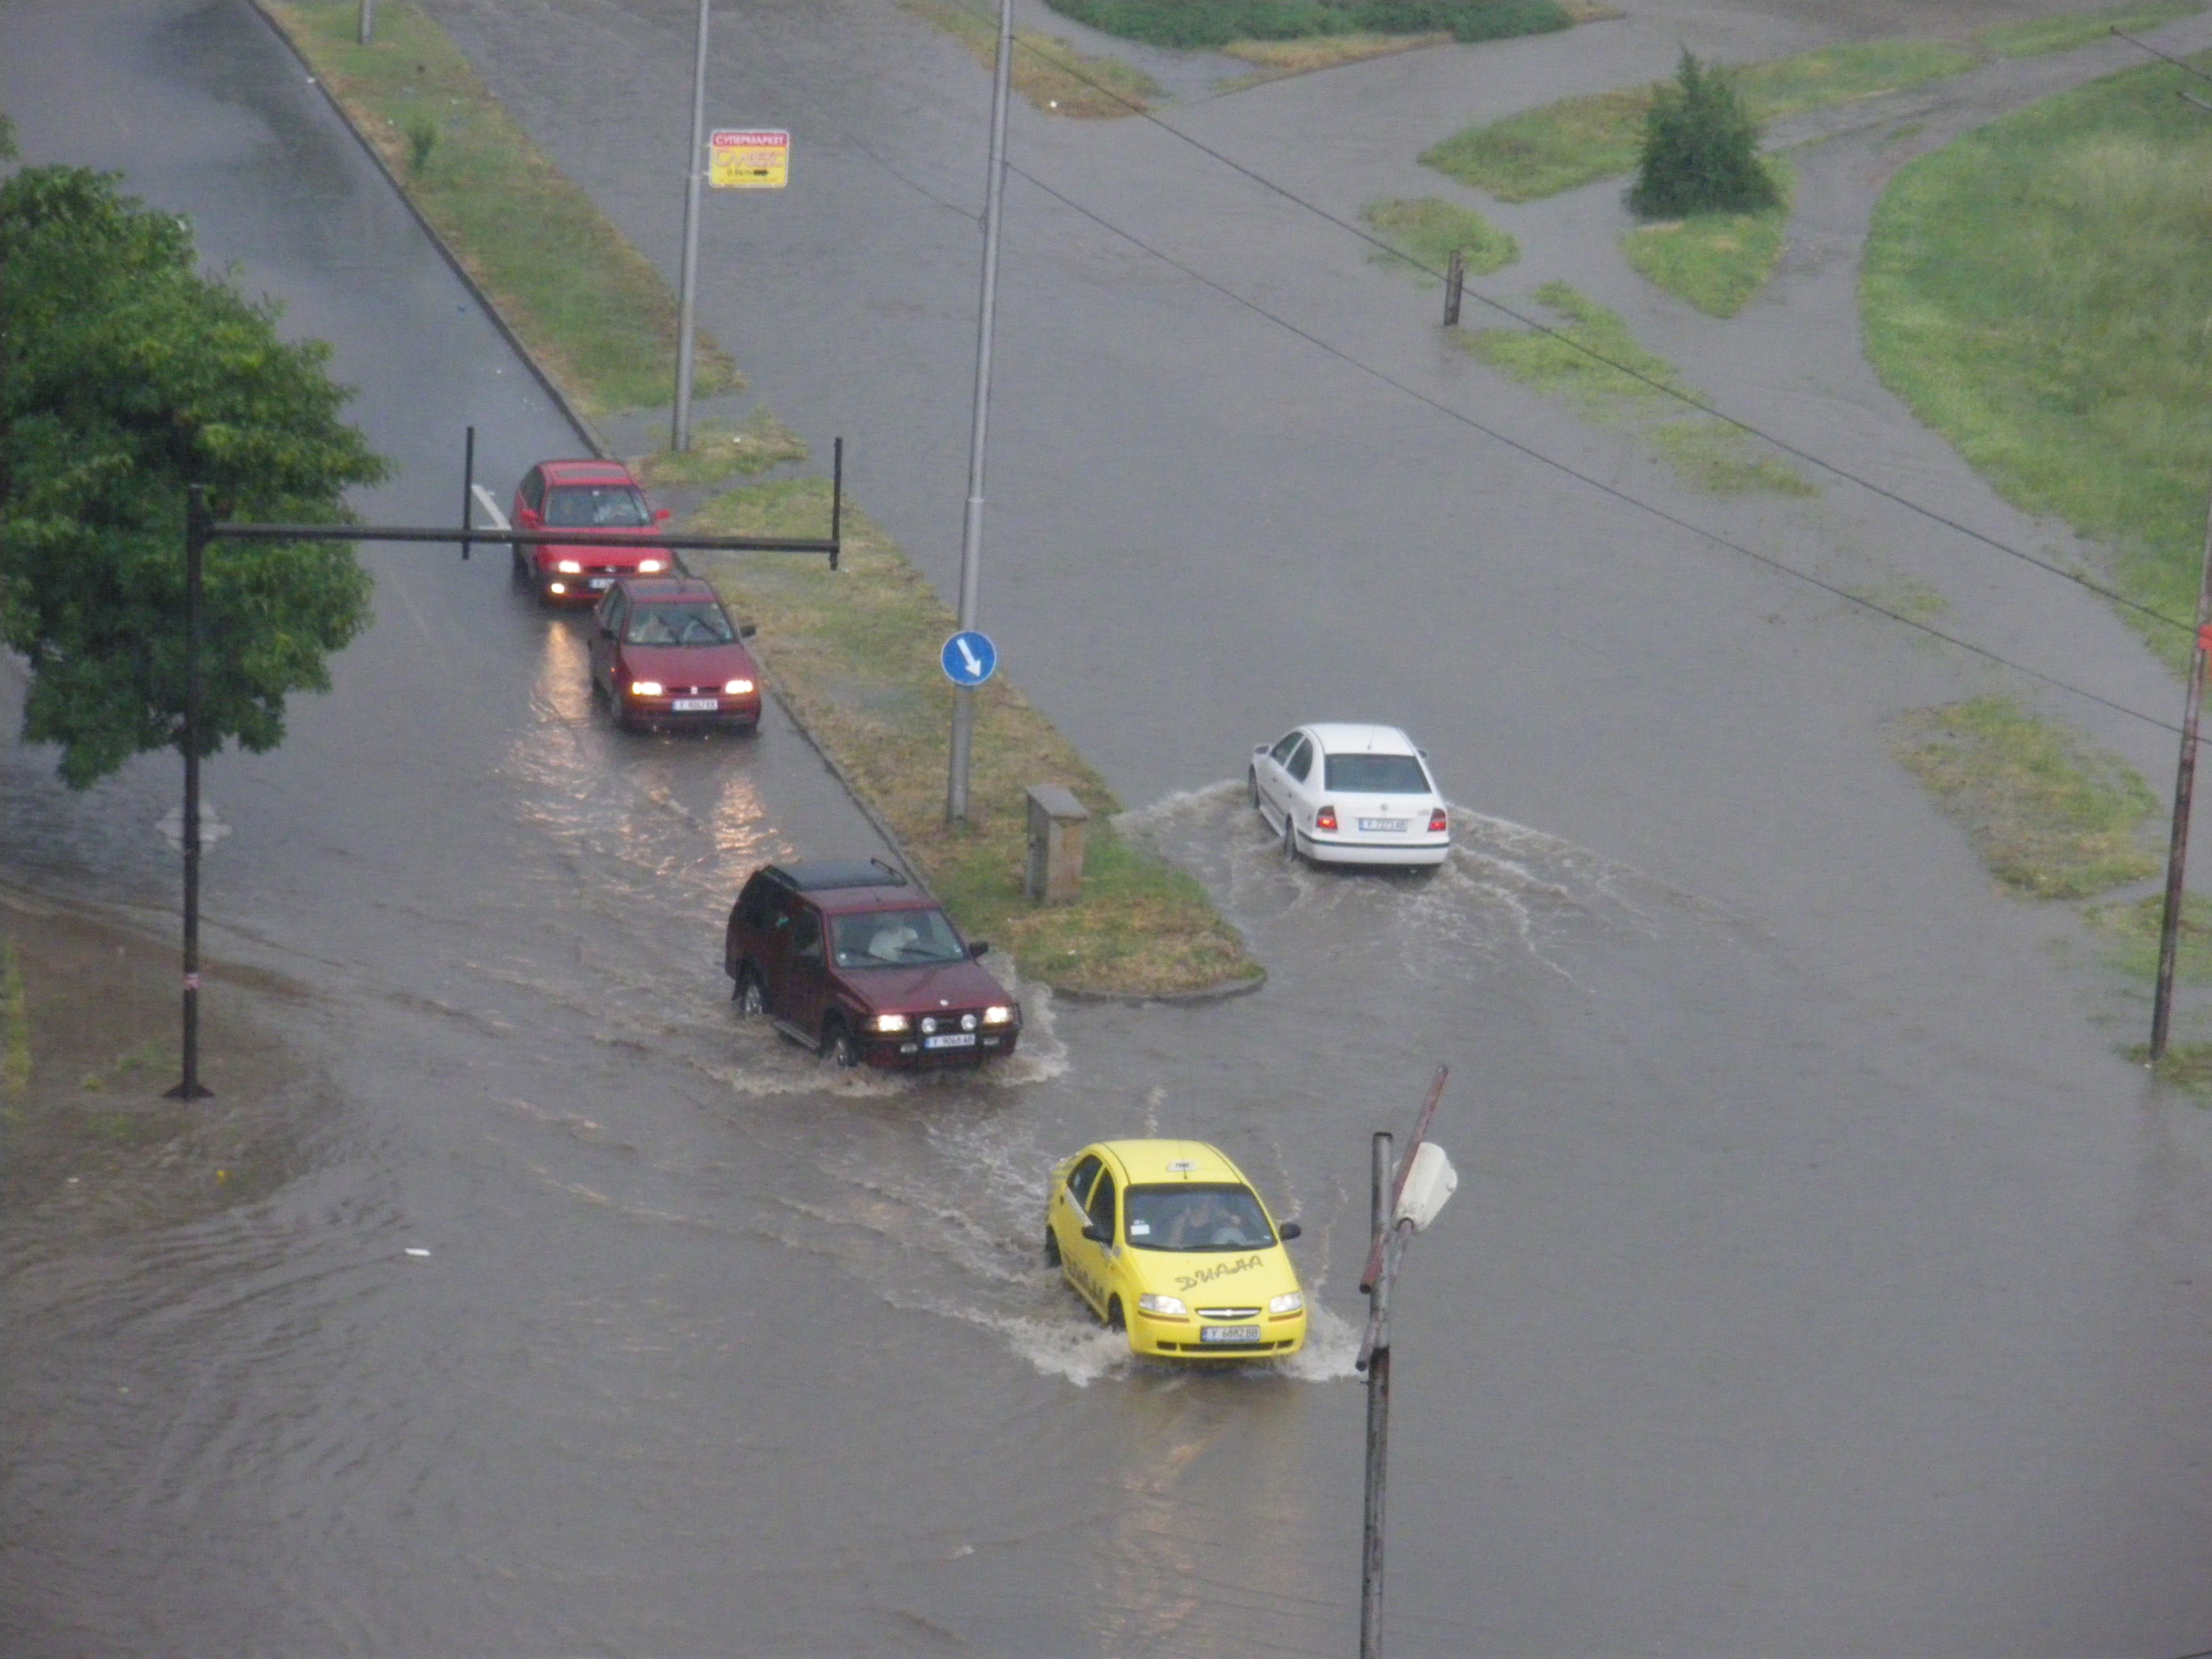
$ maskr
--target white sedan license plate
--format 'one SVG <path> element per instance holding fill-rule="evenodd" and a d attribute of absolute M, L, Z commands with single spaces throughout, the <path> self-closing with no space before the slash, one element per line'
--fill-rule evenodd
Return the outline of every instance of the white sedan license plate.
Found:
<path fill-rule="evenodd" d="M 1358 822 L 1358 830 L 1366 832 L 1403 833 L 1409 828 L 1409 820 L 1398 818 L 1360 818 Z"/>
<path fill-rule="evenodd" d="M 974 1047 L 977 1040 L 975 1034 L 963 1032 L 927 1036 L 924 1038 L 923 1045 L 926 1049 L 939 1049 Z"/>
<path fill-rule="evenodd" d="M 1201 1340 L 1209 1343 L 1247 1343 L 1259 1341 L 1261 1334 L 1259 1326 L 1224 1326 L 1221 1327 L 1201 1327 Z"/>
<path fill-rule="evenodd" d="M 610 577 L 594 577 L 588 579 L 588 586 L 593 590 L 602 590 L 610 586 L 613 579 Z"/>
<path fill-rule="evenodd" d="M 717 712 L 720 700 L 714 698 L 678 698 L 673 700 L 672 705 L 674 713 Z"/>

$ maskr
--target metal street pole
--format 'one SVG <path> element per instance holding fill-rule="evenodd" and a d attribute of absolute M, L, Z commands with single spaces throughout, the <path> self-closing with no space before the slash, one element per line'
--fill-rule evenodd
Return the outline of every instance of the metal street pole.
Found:
<path fill-rule="evenodd" d="M 2172 988 L 2185 897 L 2185 872 L 2199 727 L 2207 672 L 2206 630 L 2212 623 L 2212 503 L 2208 503 L 2207 532 L 2196 616 L 2196 629 L 2185 702 L 2172 822 L 2149 1054 L 2154 1065 L 2164 1055 L 2170 1031 Z"/>
<path fill-rule="evenodd" d="M 209 538 L 210 522 L 204 486 L 192 485 L 189 490 L 185 549 L 185 664 L 183 848 L 184 878 L 182 1047 L 180 1081 L 166 1097 L 190 1102 L 210 1095 L 198 1078 L 198 943 L 201 810 L 199 781 L 201 691 L 200 642 L 204 554 Z"/>
<path fill-rule="evenodd" d="M 360 0 L 357 23 L 357 37 L 359 46 L 365 47 L 372 45 L 374 31 L 374 0 Z"/>
<path fill-rule="evenodd" d="M 1383 1528 L 1390 1369 L 1388 1322 L 1389 1270 L 1376 1275 L 1370 1294 L 1370 1330 L 1373 1345 L 1367 1364 L 1365 1469 L 1360 1613 L 1360 1659 L 1380 1659 L 1383 1559 Z M 1372 1136 L 1370 1192 L 1372 1246 L 1387 1255 L 1390 1217 L 1393 1137 L 1384 1131 Z"/>
<path fill-rule="evenodd" d="M 690 445 L 701 195 L 704 173 L 702 136 L 705 118 L 705 94 L 708 55 L 709 0 L 698 0 L 693 94 L 687 137 L 686 191 L 683 240 L 677 375 L 671 447 L 676 453 L 687 452 Z"/>
<path fill-rule="evenodd" d="M 1000 0 L 984 227 L 984 243 L 968 495 L 965 507 L 958 602 L 958 627 L 963 633 L 976 629 L 979 602 L 987 433 L 1012 33 L 1012 0 Z M 955 686 L 946 816 L 951 823 L 967 822 L 974 714 L 972 687 Z"/>

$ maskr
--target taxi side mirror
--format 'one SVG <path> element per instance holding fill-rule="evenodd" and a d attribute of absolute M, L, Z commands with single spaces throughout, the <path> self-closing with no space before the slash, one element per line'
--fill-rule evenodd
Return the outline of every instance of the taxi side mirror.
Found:
<path fill-rule="evenodd" d="M 989 947 L 988 940 L 971 940 L 968 946 L 968 952 L 970 959 L 980 959 L 988 953 Z"/>
<path fill-rule="evenodd" d="M 1302 1234 L 1302 1226 L 1298 1222 L 1292 1220 L 1281 1223 L 1277 1230 L 1281 1241 L 1287 1242 L 1298 1238 Z"/>
<path fill-rule="evenodd" d="M 1093 1222 L 1083 1229 L 1082 1237 L 1087 1240 L 1102 1244 L 1109 1244 L 1112 1242 L 1109 1230 Z"/>

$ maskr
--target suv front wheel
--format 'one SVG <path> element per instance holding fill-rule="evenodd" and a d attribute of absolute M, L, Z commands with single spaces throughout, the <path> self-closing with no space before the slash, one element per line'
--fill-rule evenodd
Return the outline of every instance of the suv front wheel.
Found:
<path fill-rule="evenodd" d="M 830 1066 L 842 1069 L 854 1068 L 861 1063 L 861 1052 L 849 1026 L 841 1019 L 832 1020 L 825 1030 L 823 1046 L 823 1055 Z"/>
<path fill-rule="evenodd" d="M 733 995 L 741 1016 L 748 1019 L 758 1019 L 765 1014 L 765 997 L 759 974 L 749 963 L 740 967 L 737 977 Z"/>

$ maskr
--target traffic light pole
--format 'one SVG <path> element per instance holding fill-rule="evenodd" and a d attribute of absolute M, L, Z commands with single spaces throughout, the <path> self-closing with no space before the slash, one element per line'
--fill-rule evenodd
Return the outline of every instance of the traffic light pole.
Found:
<path fill-rule="evenodd" d="M 182 815 L 184 896 L 183 900 L 181 1079 L 166 1096 L 187 1102 L 206 1097 L 211 1092 L 201 1084 L 198 1074 L 198 996 L 200 986 L 198 941 L 201 823 L 199 725 L 201 710 L 200 622 L 204 553 L 210 530 L 204 486 L 192 485 L 189 491 L 185 544 L 184 776 Z"/>

